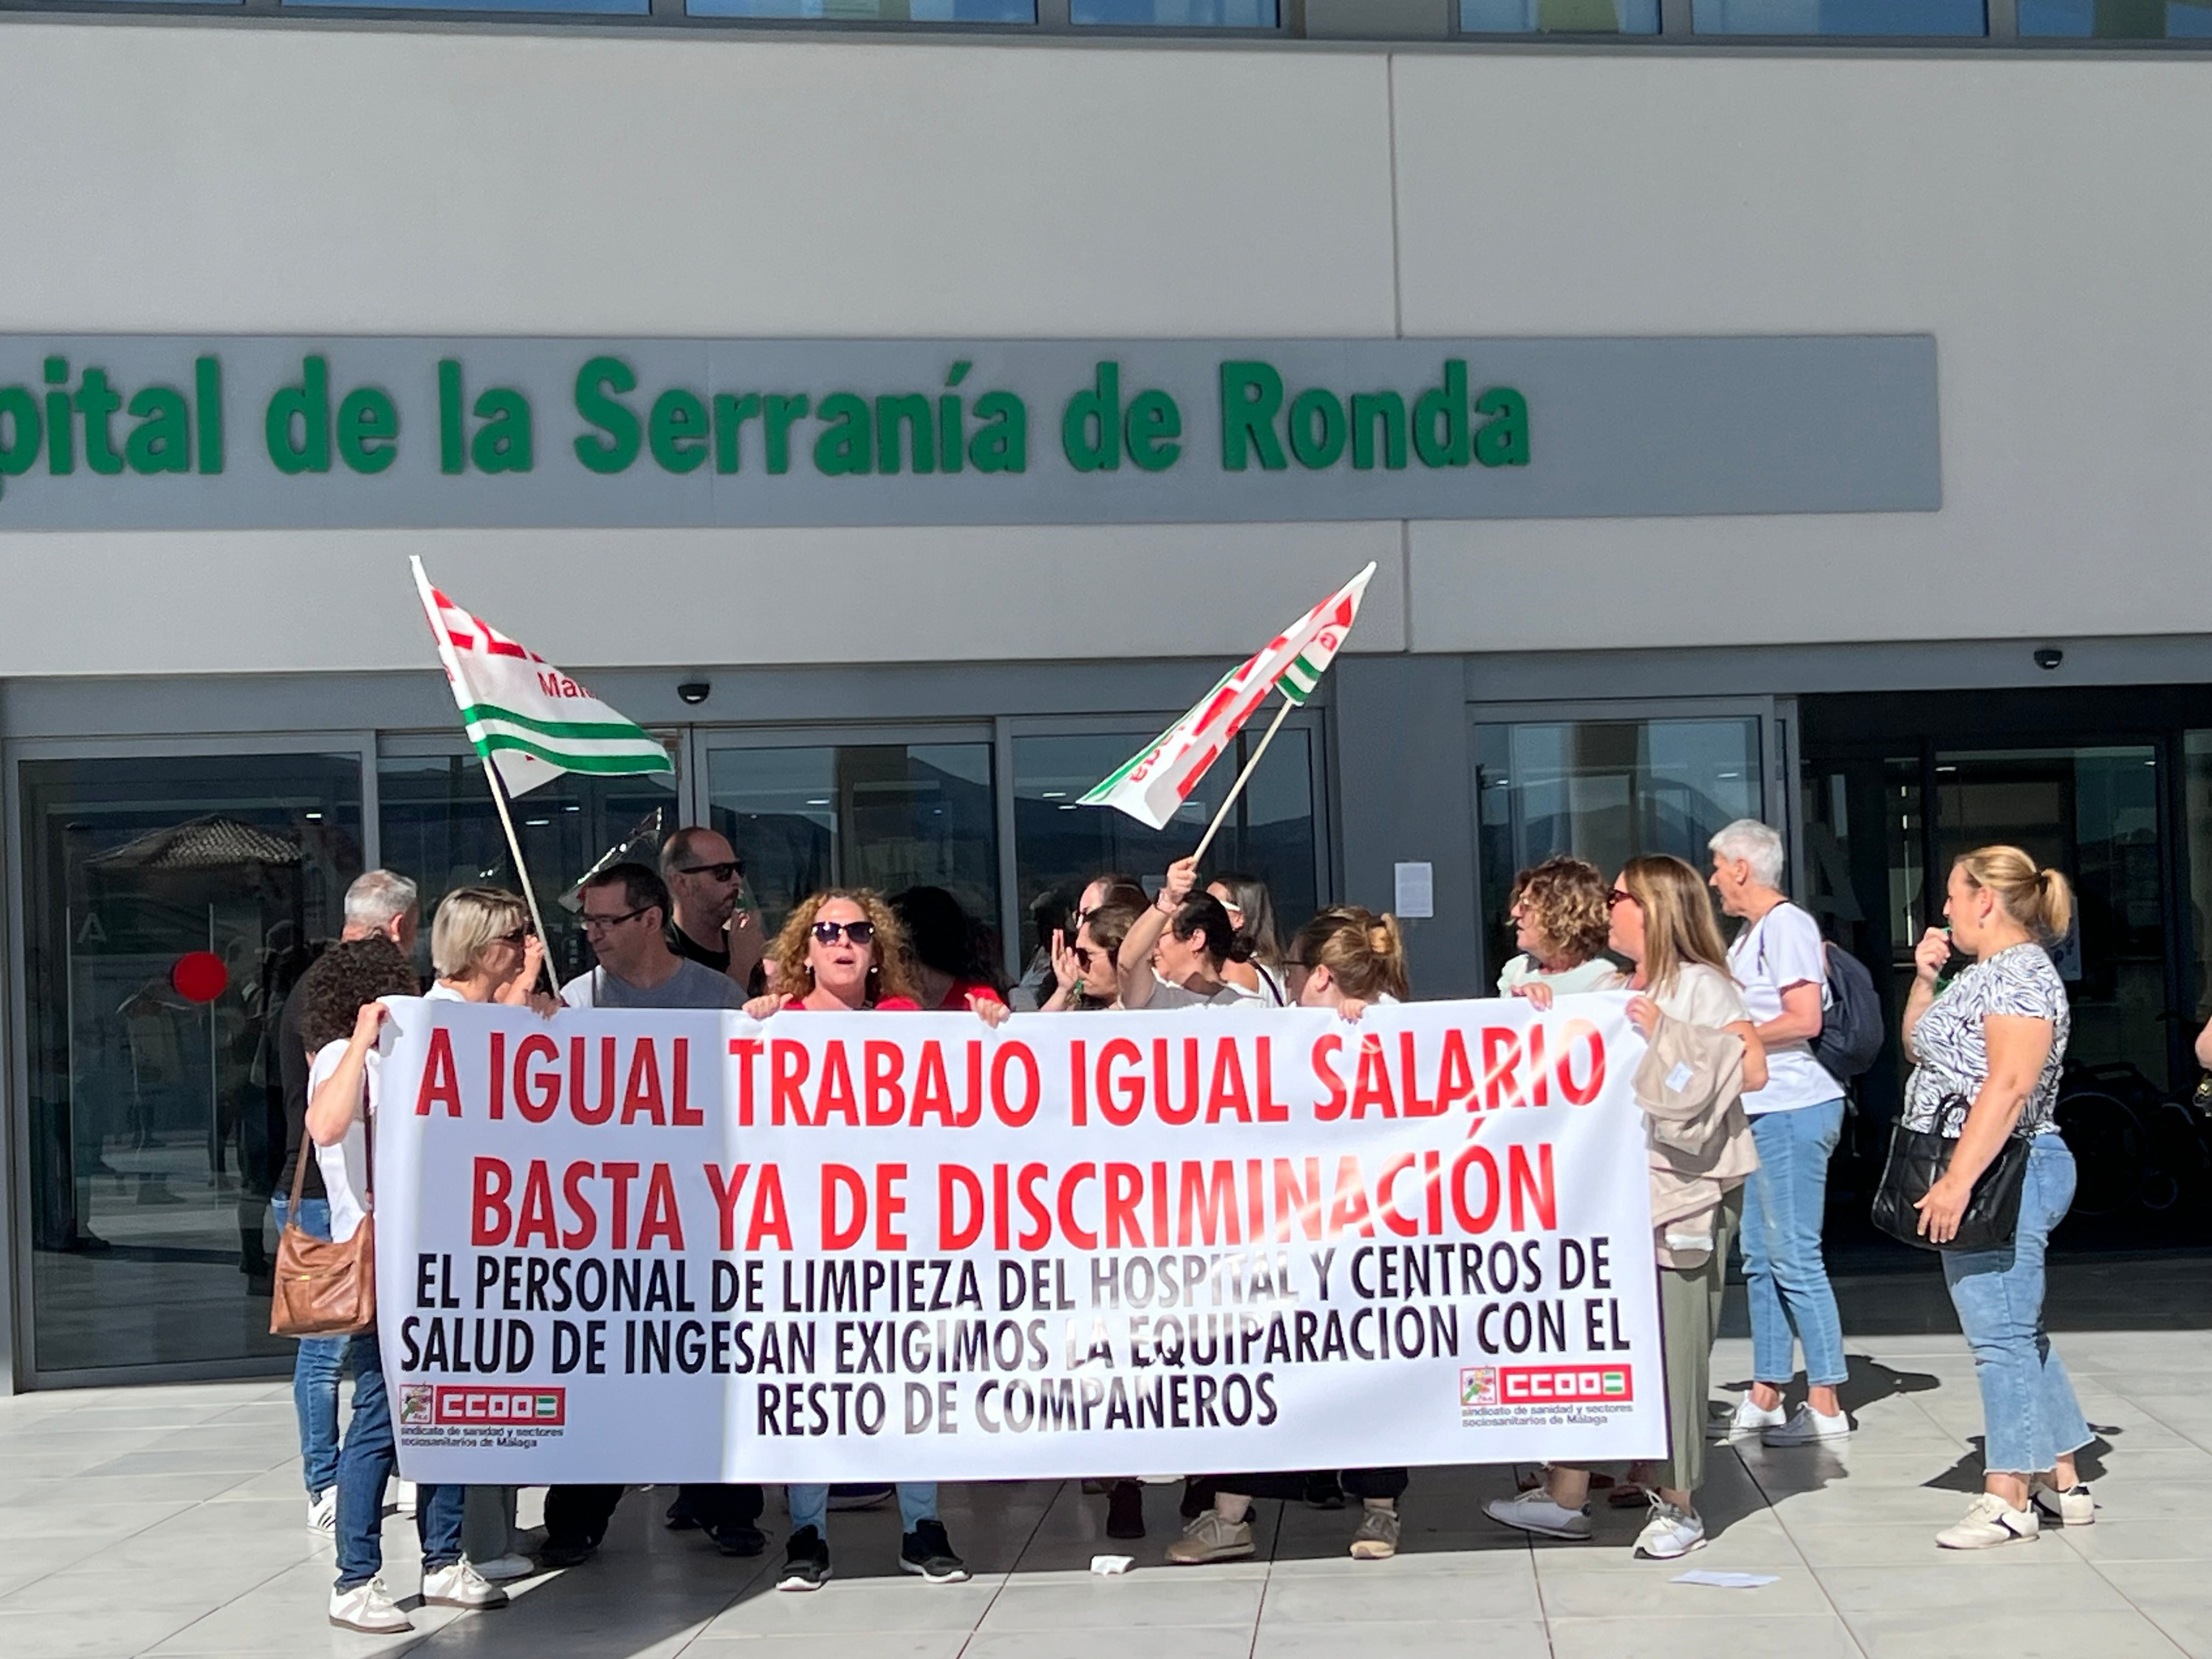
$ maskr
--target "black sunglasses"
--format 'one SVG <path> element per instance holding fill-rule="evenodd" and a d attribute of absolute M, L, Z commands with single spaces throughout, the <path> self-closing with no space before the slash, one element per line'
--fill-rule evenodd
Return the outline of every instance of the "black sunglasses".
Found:
<path fill-rule="evenodd" d="M 707 875 L 719 881 L 726 882 L 741 878 L 745 874 L 742 860 L 733 860 L 680 867 L 675 872 L 686 875 Z"/>
<path fill-rule="evenodd" d="M 580 920 L 581 927 L 586 933 L 610 929 L 641 915 L 647 910 L 657 907 L 648 905 L 613 915 L 594 915 L 587 912 L 581 914 Z"/>
<path fill-rule="evenodd" d="M 534 934 L 531 925 L 526 924 L 498 937 L 500 942 L 519 946 L 524 945 Z"/>
<path fill-rule="evenodd" d="M 1072 952 L 1080 969 L 1088 971 L 1094 960 L 1103 959 L 1114 965 L 1118 965 L 1113 952 L 1095 951 L 1091 947 L 1073 946 Z"/>
<path fill-rule="evenodd" d="M 860 920 L 850 922 L 817 921 L 811 927 L 811 934 L 816 941 L 825 945 L 835 945 L 842 936 L 858 946 L 869 946 L 875 938 L 876 927 L 871 921 Z"/>

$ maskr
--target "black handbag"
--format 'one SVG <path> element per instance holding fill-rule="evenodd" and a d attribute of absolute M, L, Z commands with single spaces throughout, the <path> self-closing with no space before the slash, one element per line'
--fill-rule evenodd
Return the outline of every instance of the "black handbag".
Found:
<path fill-rule="evenodd" d="M 2014 1241 L 2030 1141 L 2018 1135 L 2008 1135 L 2002 1148 L 1977 1180 L 1954 1237 L 1939 1245 L 1918 1232 L 1920 1215 L 1916 1206 L 1945 1171 L 1960 1142 L 1931 1131 L 1914 1132 L 1899 1124 L 1894 1131 L 1887 1158 L 1872 1206 L 1872 1220 L 1877 1228 L 1905 1243 L 1928 1249 L 1972 1251 L 2006 1248 Z"/>

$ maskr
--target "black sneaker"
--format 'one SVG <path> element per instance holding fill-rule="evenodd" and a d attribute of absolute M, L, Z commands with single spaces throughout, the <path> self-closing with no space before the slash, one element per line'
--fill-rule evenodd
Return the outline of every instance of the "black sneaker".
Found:
<path fill-rule="evenodd" d="M 826 1540 L 816 1528 L 810 1526 L 795 1530 L 787 1544 L 786 1564 L 775 1586 L 781 1591 L 809 1592 L 818 1589 L 830 1578 L 831 1571 Z"/>
<path fill-rule="evenodd" d="M 963 1560 L 953 1553 L 943 1522 L 934 1517 L 921 1520 L 915 1529 L 903 1536 L 899 1565 L 902 1571 L 921 1576 L 932 1583 L 951 1583 L 968 1581 L 970 1576 Z"/>
<path fill-rule="evenodd" d="M 730 1524 L 704 1528 L 722 1555 L 732 1557 L 757 1557 L 765 1551 L 767 1540 L 761 1529 L 749 1524 Z"/>
<path fill-rule="evenodd" d="M 549 1540 L 538 1550 L 535 1559 L 541 1568 L 549 1570 L 570 1568 L 580 1565 L 597 1553 L 597 1542 L 577 1540 Z"/>
<path fill-rule="evenodd" d="M 1320 1471 L 1308 1474 L 1304 1502 L 1311 1508 L 1324 1510 L 1340 1510 L 1345 1507 L 1346 1498 L 1335 1471 Z"/>
<path fill-rule="evenodd" d="M 665 1524 L 668 1530 L 683 1531 L 699 1528 L 702 1523 L 694 1510 L 688 1488 L 679 1488 L 678 1494 L 665 1512 Z"/>

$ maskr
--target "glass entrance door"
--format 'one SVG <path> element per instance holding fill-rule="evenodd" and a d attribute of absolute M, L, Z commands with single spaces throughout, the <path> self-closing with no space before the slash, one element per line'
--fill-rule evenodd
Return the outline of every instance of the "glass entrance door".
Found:
<path fill-rule="evenodd" d="M 294 752 L 23 760 L 18 773 L 22 891 L 33 1368 L 44 1376 L 157 1365 L 236 1364 L 289 1350 L 268 1334 L 270 1194 L 285 1146 L 273 1016 L 316 949 L 338 933 L 344 887 L 363 868 L 362 754 Z"/>

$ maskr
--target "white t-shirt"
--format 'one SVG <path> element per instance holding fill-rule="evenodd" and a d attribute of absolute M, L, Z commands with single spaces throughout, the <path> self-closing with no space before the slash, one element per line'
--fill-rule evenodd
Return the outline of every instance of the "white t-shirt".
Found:
<path fill-rule="evenodd" d="M 1211 995 L 1202 995 L 1182 986 L 1156 979 L 1150 1000 L 1139 1012 L 1168 1011 L 1208 1006 L 1272 1006 L 1264 990 L 1239 988 L 1224 981 L 1220 990 Z"/>
<path fill-rule="evenodd" d="M 1522 984 L 1540 983 L 1550 986 L 1556 995 L 1612 990 L 1625 983 L 1625 977 L 1611 961 L 1602 957 L 1594 957 L 1571 969 L 1551 972 L 1540 968 L 1533 957 L 1523 952 L 1506 963 L 1498 979 L 1499 994 L 1510 996 Z"/>
<path fill-rule="evenodd" d="M 1782 1017 L 1784 990 L 1796 984 L 1810 984 L 1825 995 L 1826 957 L 1819 926 L 1810 914 L 1792 902 L 1777 904 L 1759 920 L 1745 927 L 1729 948 L 1729 960 L 1755 1025 Z M 1842 1086 L 1814 1060 L 1808 1042 L 1765 1044 L 1769 1080 L 1765 1088 L 1742 1097 L 1748 1115 L 1801 1109 L 1835 1100 L 1843 1095 Z"/>
<path fill-rule="evenodd" d="M 359 1107 L 344 1138 L 334 1145 L 316 1146 L 316 1156 L 329 1202 L 331 1238 L 339 1243 L 350 1237 L 371 1207 L 368 1142 L 364 1115 Z M 333 1074 L 349 1044 L 342 1038 L 325 1045 L 313 1057 L 307 1083 L 307 1097 L 311 1103 L 316 1090 Z M 380 1085 L 380 1053 L 372 1047 L 364 1056 L 364 1089 L 366 1114 L 373 1115 L 377 1109 Z M 423 1000 L 465 1001 L 468 1000 L 441 981 L 424 994 Z"/>
<path fill-rule="evenodd" d="M 316 1157 L 328 1197 L 331 1238 L 340 1243 L 350 1237 L 368 1210 L 368 1152 L 364 1115 L 357 1107 L 355 1118 L 340 1142 L 316 1147 Z M 307 1094 L 311 1104 L 316 1091 L 333 1074 L 349 1046 L 343 1038 L 325 1045 L 314 1056 L 308 1078 Z M 364 1088 L 366 1112 L 373 1115 L 377 1108 L 380 1078 L 380 1054 L 374 1047 L 365 1054 Z"/>

